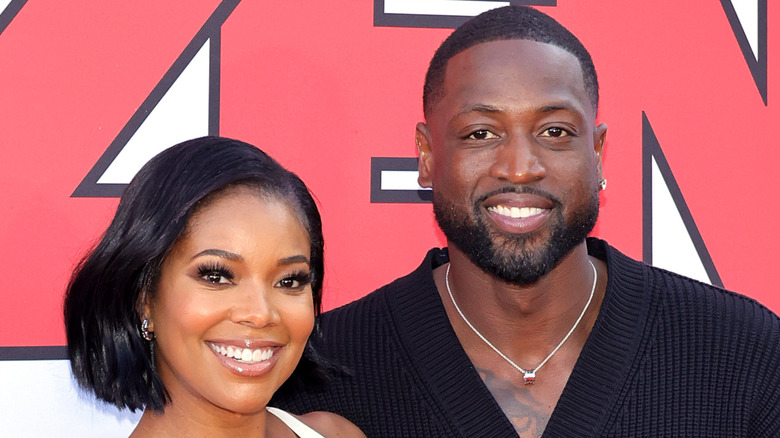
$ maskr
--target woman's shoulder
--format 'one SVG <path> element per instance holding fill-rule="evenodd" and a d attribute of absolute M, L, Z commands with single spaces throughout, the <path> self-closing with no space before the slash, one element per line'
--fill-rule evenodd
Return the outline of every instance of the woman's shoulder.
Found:
<path fill-rule="evenodd" d="M 297 417 L 308 426 L 314 429 L 327 438 L 361 438 L 366 436 L 360 429 L 347 419 L 334 413 L 322 411 L 314 411 Z"/>

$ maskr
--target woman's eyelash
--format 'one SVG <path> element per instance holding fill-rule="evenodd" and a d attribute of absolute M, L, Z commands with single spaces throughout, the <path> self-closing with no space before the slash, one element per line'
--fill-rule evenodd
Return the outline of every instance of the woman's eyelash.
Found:
<path fill-rule="evenodd" d="M 232 280 L 235 276 L 232 270 L 226 266 L 216 262 L 205 264 L 198 266 L 198 277 L 204 277 L 217 278 L 218 283 L 219 277 L 223 277 L 227 280 Z"/>
<path fill-rule="evenodd" d="M 309 284 L 313 281 L 313 271 L 299 271 L 286 276 L 280 282 L 296 282 L 298 283 L 297 287 L 303 287 Z"/>

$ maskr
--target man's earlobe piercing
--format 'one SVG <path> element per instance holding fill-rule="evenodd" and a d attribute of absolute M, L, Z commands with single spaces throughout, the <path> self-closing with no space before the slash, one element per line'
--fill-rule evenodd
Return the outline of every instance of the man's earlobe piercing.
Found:
<path fill-rule="evenodd" d="M 603 191 L 604 190 L 606 189 L 607 185 L 607 180 L 605 179 L 601 179 L 598 184 L 599 185 L 599 189 Z"/>

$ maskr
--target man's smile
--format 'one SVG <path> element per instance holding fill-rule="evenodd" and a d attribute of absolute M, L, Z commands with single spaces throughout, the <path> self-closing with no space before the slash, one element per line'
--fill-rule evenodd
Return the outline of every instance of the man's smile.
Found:
<path fill-rule="evenodd" d="M 529 217 L 541 214 L 546 210 L 538 207 L 517 207 L 505 206 L 500 204 L 492 207 L 487 207 L 488 211 L 494 212 L 502 216 L 514 218 L 529 218 Z"/>

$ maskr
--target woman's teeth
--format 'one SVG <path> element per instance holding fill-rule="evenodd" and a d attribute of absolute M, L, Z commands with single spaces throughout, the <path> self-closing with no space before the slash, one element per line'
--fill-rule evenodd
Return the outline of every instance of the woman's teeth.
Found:
<path fill-rule="evenodd" d="M 209 344 L 214 351 L 222 355 L 236 360 L 242 362 L 250 364 L 265 361 L 271 358 L 273 354 L 273 348 L 267 348 L 257 349 L 253 350 L 248 348 L 243 348 L 231 346 L 220 346 L 210 343 Z"/>

